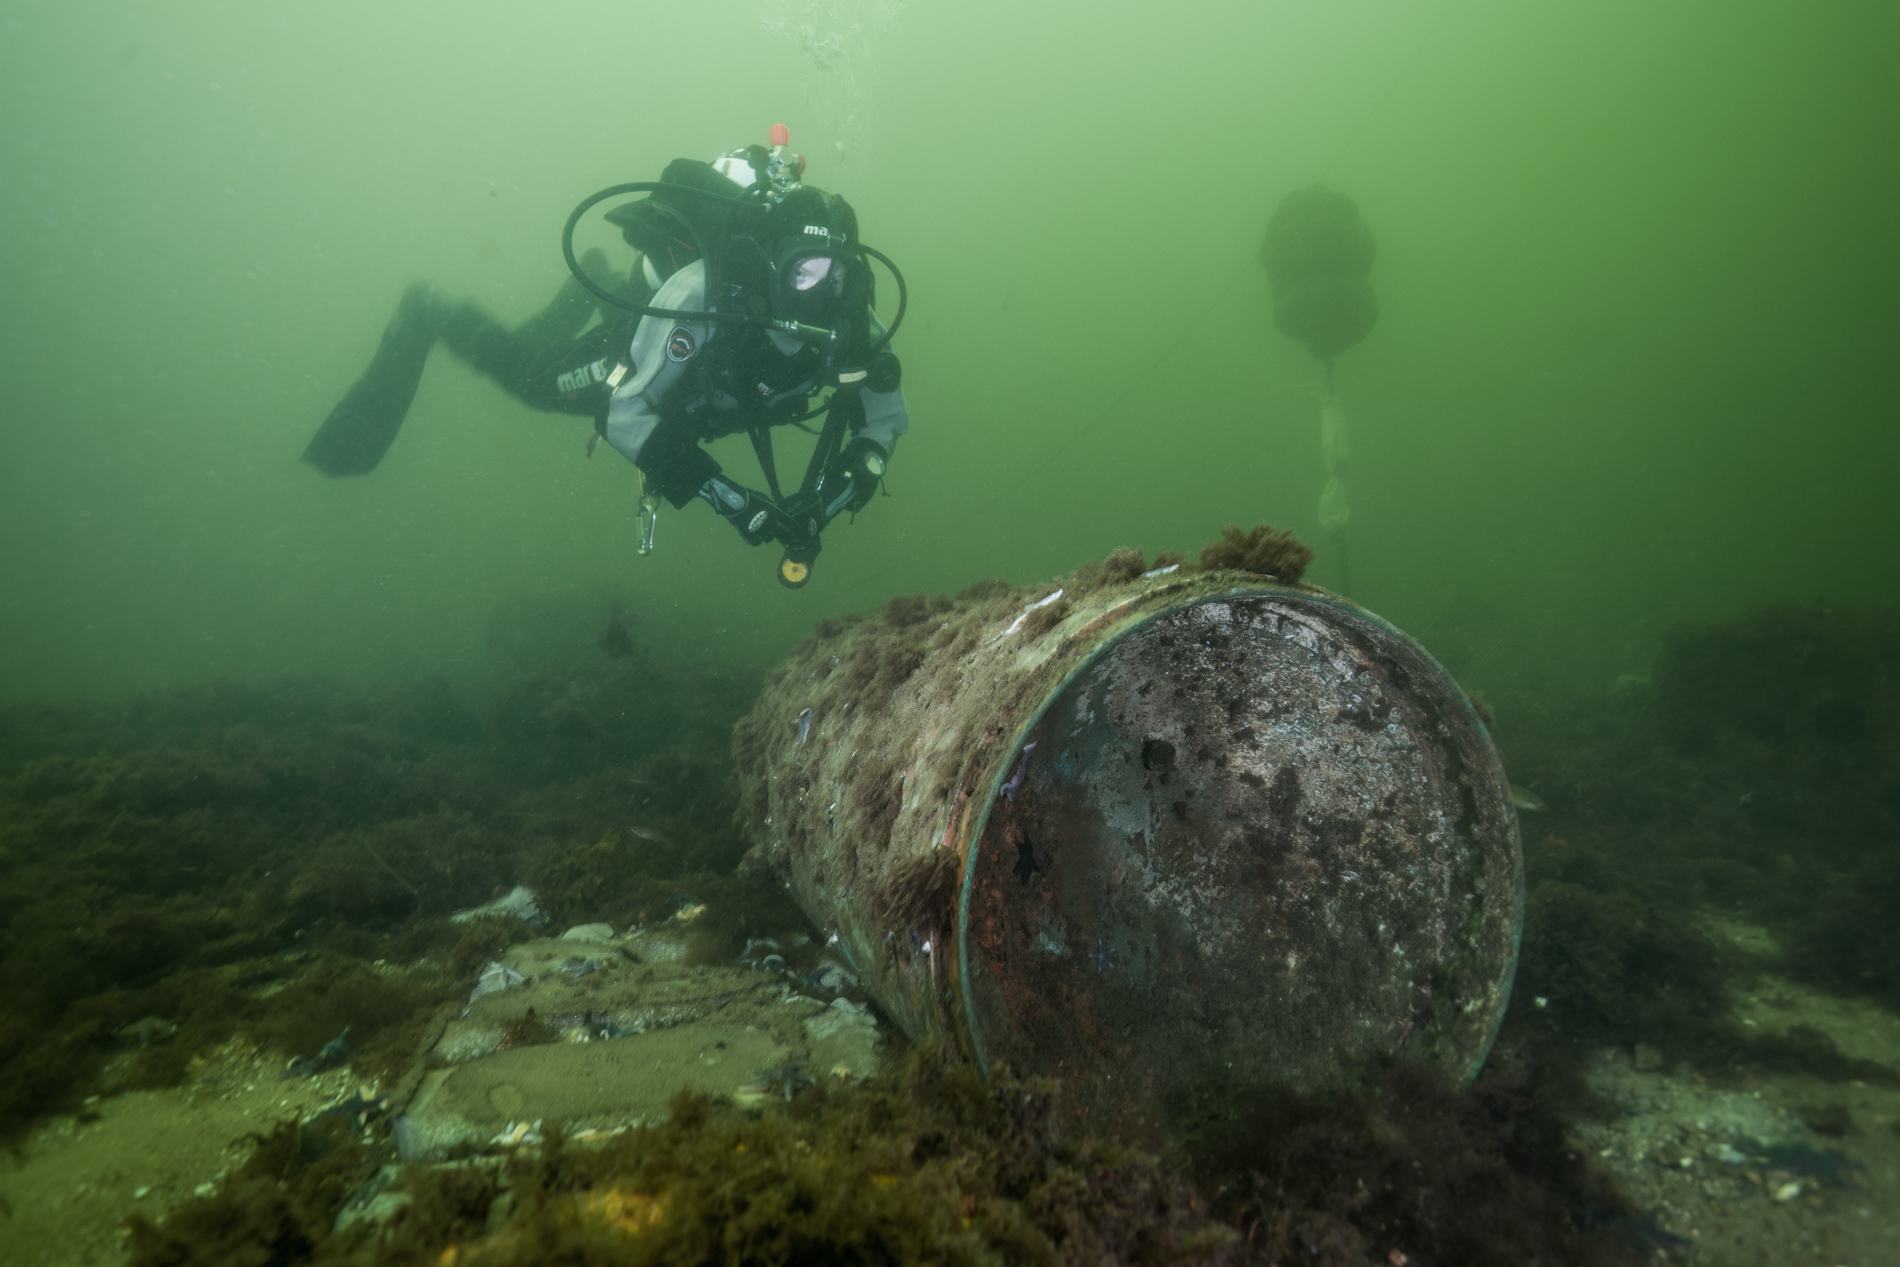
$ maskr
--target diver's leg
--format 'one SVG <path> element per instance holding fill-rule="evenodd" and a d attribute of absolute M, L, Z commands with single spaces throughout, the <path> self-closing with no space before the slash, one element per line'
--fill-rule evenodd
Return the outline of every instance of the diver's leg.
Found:
<path fill-rule="evenodd" d="M 450 351 L 525 403 L 538 408 L 555 407 L 546 399 L 553 376 L 570 359 L 569 348 L 594 314 L 595 297 L 573 277 L 567 279 L 548 306 L 515 329 L 508 328 L 487 311 L 471 303 L 456 303 L 447 309 L 441 327 L 441 338 Z M 606 273 L 606 255 L 593 249 L 582 259 L 589 276 L 599 278 Z"/>
<path fill-rule="evenodd" d="M 440 331 L 445 311 L 433 288 L 419 281 L 407 289 L 386 329 L 369 366 L 328 416 L 305 450 L 303 458 L 330 477 L 363 474 L 373 470 L 393 442 L 417 390 L 428 354 Z"/>
<path fill-rule="evenodd" d="M 471 302 L 455 302 L 446 308 L 440 330 L 440 338 L 452 353 L 478 371 L 512 392 L 521 375 L 523 356 L 512 331 L 486 310 Z"/>
<path fill-rule="evenodd" d="M 594 295 L 571 275 L 563 283 L 552 301 L 540 312 L 531 317 L 514 331 L 514 338 L 529 354 L 539 358 L 554 352 L 578 335 L 592 317 L 597 302 Z M 581 258 L 582 270 L 599 285 L 605 282 L 608 270 L 607 256 L 600 249 L 590 249 Z"/>

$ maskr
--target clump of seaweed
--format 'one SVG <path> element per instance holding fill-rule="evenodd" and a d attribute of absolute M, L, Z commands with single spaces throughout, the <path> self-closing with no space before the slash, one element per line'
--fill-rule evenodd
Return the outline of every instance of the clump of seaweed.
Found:
<path fill-rule="evenodd" d="M 1830 1081 L 1900 1085 L 1900 1077 L 1891 1068 L 1843 1054 L 1826 1033 L 1801 1025 L 1784 1034 L 1765 1034 L 1739 1025 L 1726 1005 L 1725 983 L 1749 971 L 1740 955 L 1679 918 L 1676 907 L 1654 895 L 1597 891 L 1574 882 L 1552 879 L 1536 882 L 1527 902 L 1525 943 L 1517 980 L 1520 995 L 1549 997 L 1563 1006 L 1528 1016 L 1524 1023 L 1580 1045 L 1653 1045 L 1670 1060 L 1683 1060 L 1714 1075 L 1731 1076 L 1751 1071 L 1798 1072 Z"/>
<path fill-rule="evenodd" d="M 1726 1028 L 1723 983 L 1734 967 L 1710 938 L 1663 902 L 1632 893 L 1598 891 L 1574 882 L 1543 880 L 1534 884 L 1527 902 L 1525 943 L 1518 973 L 1522 991 L 1559 1000 L 1565 1034 L 1580 1042 L 1596 1044 L 1650 1042 L 1676 1058 L 1710 1054 L 1708 1048 L 1723 1045 L 1713 1032 Z"/>
<path fill-rule="evenodd" d="M 1208 1218 L 1204 1206 L 1174 1172 L 1154 1157 L 1064 1130 L 1054 1082 L 1020 1082 L 1003 1070 L 991 1082 L 937 1050 L 913 1054 L 900 1074 L 857 1087 L 819 1086 L 762 1113 L 688 1091 L 674 1097 L 668 1118 L 593 1147 L 575 1146 L 550 1127 L 539 1150 L 522 1150 L 503 1171 L 463 1167 L 415 1168 L 402 1179 L 411 1203 L 389 1227 L 332 1230 L 330 1222 L 356 1178 L 344 1153 L 314 1165 L 301 1162 L 294 1127 L 282 1128 L 218 1194 L 187 1203 L 162 1227 L 140 1221 L 133 1236 L 133 1267 L 178 1267 L 198 1263 L 338 1264 L 373 1261 L 479 1267 L 524 1267 L 551 1262 L 649 1264 L 917 1263 L 999 1267 L 1006 1263 L 1152 1264 L 1157 1267 L 1237 1263 L 1238 1237 Z"/>
<path fill-rule="evenodd" d="M 1141 575 L 1146 569 L 1144 552 L 1137 548 L 1122 547 L 1111 552 L 1102 562 L 1105 577 L 1111 583 L 1131 580 Z"/>
<path fill-rule="evenodd" d="M 184 1203 L 160 1226 L 135 1213 L 129 1221 L 131 1261 L 137 1267 L 225 1267 L 237 1264 L 297 1264 L 315 1261 L 330 1238 L 331 1221 L 348 1196 L 360 1187 L 376 1164 L 369 1153 L 340 1122 L 318 1122 L 303 1126 L 287 1121 L 257 1140 L 252 1156 L 213 1194 Z"/>
<path fill-rule="evenodd" d="M 331 1264 L 374 1262 L 520 1267 L 549 1262 L 655 1264 L 925 1263 L 989 1267 L 1006 1263 L 1184 1264 L 1290 1263 L 1359 1267 L 1370 1262 L 1559 1262 L 1598 1267 L 1641 1262 L 1641 1246 L 1614 1242 L 1623 1207 L 1567 1142 L 1563 1119 L 1589 1106 L 1574 1066 L 1521 1041 L 1507 1040 L 1471 1089 L 1415 1066 L 1375 1070 L 1357 1092 L 1297 1097 L 1210 1086 L 1182 1156 L 1170 1163 L 1067 1126 L 1055 1081 L 1022 1081 L 1000 1066 L 990 1081 L 940 1048 L 913 1052 L 898 1072 L 857 1086 L 820 1084 L 760 1112 L 687 1090 L 674 1097 L 667 1119 L 583 1148 L 550 1127 L 540 1148 L 517 1151 L 503 1167 L 415 1167 L 401 1181 L 411 1204 L 389 1225 L 334 1229 L 334 1214 L 382 1159 L 347 1141 L 310 1140 L 311 1127 L 281 1126 L 215 1194 L 186 1203 L 162 1226 L 134 1220 L 133 1267 L 244 1263 Z M 796 1070 L 782 1070 L 784 1090 L 804 1082 Z"/>
<path fill-rule="evenodd" d="M 979 602 L 1009 594 L 1011 587 L 1008 582 L 999 578 L 987 578 L 972 583 L 959 592 L 956 597 L 959 602 Z"/>
<path fill-rule="evenodd" d="M 1027 614 L 1023 626 L 1024 636 L 1028 638 L 1040 637 L 1059 625 L 1072 612 L 1067 596 L 1036 608 Z"/>
<path fill-rule="evenodd" d="M 551 856 L 536 873 L 533 887 L 538 897 L 565 922 L 584 922 L 600 919 L 616 925 L 626 920 L 634 910 L 662 908 L 683 860 L 683 850 L 626 832 L 610 832 L 591 844 L 575 844 Z M 649 818 L 672 828 L 666 817 Z M 661 832 L 649 832 L 672 840 Z"/>
<path fill-rule="evenodd" d="M 885 646 L 880 655 L 878 673 L 875 682 L 875 690 L 880 697 L 886 696 L 911 677 L 922 665 L 926 657 L 926 648 L 914 643 L 903 642 Z"/>
<path fill-rule="evenodd" d="M 1552 810 L 1524 833 L 1529 896 L 1514 999 L 1543 996 L 1551 1005 L 1523 1018 L 1578 1046 L 1647 1045 L 1711 1078 L 1753 1077 L 1765 1071 L 1795 1071 L 1830 1081 L 1892 1079 L 1894 1074 L 1847 1056 L 1819 1031 L 1770 1034 L 1736 1017 L 1733 992 L 1760 971 L 1791 972 L 1825 990 L 1900 1001 L 1900 935 L 1892 918 L 1900 877 L 1891 849 L 1900 807 L 1886 792 L 1900 744 L 1893 665 L 1900 662 L 1900 618 L 1889 612 L 1778 603 L 1713 624 L 1672 629 L 1650 676 L 1625 675 L 1608 694 L 1598 685 L 1565 693 L 1497 699 L 1498 723 L 1508 731 L 1514 773 L 1546 790 Z M 1767 928 L 1773 943 L 1755 943 L 1724 935 L 1730 922 Z M 1720 913 L 1717 923 L 1683 911 Z"/>
<path fill-rule="evenodd" d="M 1124 547 L 1112 552 L 1104 559 L 1083 564 L 1074 571 L 1069 578 L 1066 587 L 1070 594 L 1078 597 L 1110 584 L 1120 583 L 1136 578 L 1145 570 L 1145 556 L 1141 550 Z"/>
<path fill-rule="evenodd" d="M 1208 569 L 1234 570 L 1272 577 L 1286 584 L 1296 584 L 1313 558 L 1313 550 L 1302 542 L 1289 530 L 1276 529 L 1262 522 L 1246 533 L 1234 525 L 1225 525 L 1222 530 L 1222 538 L 1205 546 L 1200 553 L 1200 563 Z"/>
<path fill-rule="evenodd" d="M 873 764 L 859 776 L 851 793 L 852 804 L 861 817 L 863 840 L 866 845 L 881 849 L 887 847 L 893 827 L 902 807 L 903 787 L 897 767 L 887 761 Z"/>
<path fill-rule="evenodd" d="M 882 925 L 895 928 L 937 929 L 946 925 L 955 907 L 961 872 L 960 858 L 952 849 L 933 849 L 901 864 L 886 883 L 877 902 L 877 917 Z"/>
<path fill-rule="evenodd" d="M 679 885 L 707 909 L 692 923 L 686 963 L 727 966 L 737 960 L 753 938 L 782 936 L 787 930 L 805 930 L 811 926 L 780 877 L 771 867 L 739 867 L 727 873 L 681 876 Z M 796 966 L 804 968 L 815 958 L 816 950 L 802 951 L 788 948 L 785 956 Z"/>
<path fill-rule="evenodd" d="M 916 594 L 892 597 L 887 603 L 883 613 L 884 622 L 894 628 L 906 628 L 920 623 L 934 615 L 950 610 L 954 603 L 945 595 L 935 595 Z"/>

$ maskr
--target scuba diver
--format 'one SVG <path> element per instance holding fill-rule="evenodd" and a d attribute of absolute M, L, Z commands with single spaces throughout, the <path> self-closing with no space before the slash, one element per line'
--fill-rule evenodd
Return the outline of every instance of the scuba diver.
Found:
<path fill-rule="evenodd" d="M 405 292 L 369 367 L 327 417 L 303 457 L 331 477 L 368 473 L 391 446 L 413 399 L 429 352 L 437 341 L 530 407 L 594 417 L 589 455 L 602 438 L 635 464 L 640 482 L 639 554 L 650 553 L 661 498 L 681 509 L 695 499 L 707 501 L 751 545 L 780 542 L 779 581 L 795 589 L 807 581 L 826 526 L 839 514 L 860 512 L 877 493 L 898 439 L 909 428 L 899 363 L 889 344 L 908 306 L 903 277 L 886 257 L 860 242 L 856 214 L 843 198 L 802 183 L 804 158 L 791 152 L 785 126 L 773 125 L 769 145 L 733 150 L 710 163 L 678 158 L 657 182 L 616 185 L 587 198 L 568 219 L 562 249 L 572 274 L 547 308 L 512 331 L 474 304 L 448 300 L 424 282 Z M 636 191 L 649 195 L 605 213 L 639 255 L 629 275 L 611 278 L 603 251 L 575 260 L 571 237 L 582 216 L 601 201 Z M 779 486 L 771 432 L 783 424 L 815 432 L 817 443 L 800 486 L 788 495 Z M 739 431 L 751 437 L 767 491 L 737 483 L 700 444 Z M 899 287 L 900 305 L 888 330 L 874 313 L 873 257 L 889 268 Z"/>

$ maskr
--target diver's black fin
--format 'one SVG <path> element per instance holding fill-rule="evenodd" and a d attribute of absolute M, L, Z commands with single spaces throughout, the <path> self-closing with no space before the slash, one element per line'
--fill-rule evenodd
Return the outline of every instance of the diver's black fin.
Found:
<path fill-rule="evenodd" d="M 416 393 L 430 350 L 438 336 L 442 307 L 429 286 L 419 282 L 408 289 L 386 329 L 370 365 L 335 406 L 305 450 L 302 458 L 325 474 L 334 477 L 365 474 L 374 469 L 393 443 Z"/>

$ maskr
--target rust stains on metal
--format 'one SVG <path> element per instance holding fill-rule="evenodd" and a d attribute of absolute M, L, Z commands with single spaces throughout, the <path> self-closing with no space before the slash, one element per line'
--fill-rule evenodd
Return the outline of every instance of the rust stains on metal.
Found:
<path fill-rule="evenodd" d="M 1457 687 L 1416 644 L 1362 609 L 1312 586 L 1285 586 L 1234 573 L 1148 573 L 1099 568 L 1087 583 L 894 602 L 880 620 L 833 624 L 789 658 L 735 737 L 750 835 L 817 923 L 838 936 L 881 1004 L 914 1040 L 953 1039 L 976 1061 L 1071 1079 L 1075 1105 L 1137 1132 L 1153 1130 L 1169 1097 L 1210 1076 L 1323 1087 L 1363 1060 L 1396 1053 L 1469 1074 L 1483 1059 L 1509 991 L 1521 902 L 1521 862 L 1508 789 L 1486 735 Z"/>

